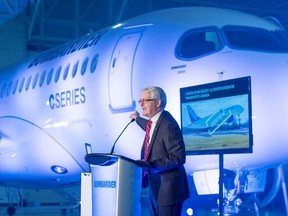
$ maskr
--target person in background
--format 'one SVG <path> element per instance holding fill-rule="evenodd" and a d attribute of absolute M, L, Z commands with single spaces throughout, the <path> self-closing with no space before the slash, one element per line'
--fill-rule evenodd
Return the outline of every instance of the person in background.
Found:
<path fill-rule="evenodd" d="M 142 188 L 149 187 L 149 210 L 151 216 L 180 216 L 181 214 L 183 203 L 190 195 L 188 184 L 187 175 L 184 166 L 186 159 L 185 148 L 182 133 L 178 124 L 171 114 L 164 109 L 166 105 L 166 95 L 163 89 L 155 86 L 151 86 L 142 90 L 139 102 L 141 106 L 143 116 L 146 116 L 148 119 L 140 117 L 138 112 L 136 110 L 129 116 L 137 121 L 136 122 L 146 133 L 141 153 L 141 160 L 137 161 L 143 167 Z"/>

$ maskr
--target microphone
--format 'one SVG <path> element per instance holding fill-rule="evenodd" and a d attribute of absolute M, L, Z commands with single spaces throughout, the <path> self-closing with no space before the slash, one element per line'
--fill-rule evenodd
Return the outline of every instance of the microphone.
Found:
<path fill-rule="evenodd" d="M 116 143 L 126 129 L 129 125 L 130 124 L 136 120 L 133 118 L 132 118 L 122 131 L 115 141 L 112 147 L 110 154 L 113 154 L 114 152 L 114 150 Z"/>

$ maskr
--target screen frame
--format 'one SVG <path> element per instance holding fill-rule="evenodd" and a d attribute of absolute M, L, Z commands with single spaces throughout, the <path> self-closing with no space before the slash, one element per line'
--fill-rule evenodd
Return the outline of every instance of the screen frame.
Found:
<path fill-rule="evenodd" d="M 180 97 L 181 129 L 185 145 L 187 155 L 195 155 L 218 154 L 226 154 L 249 153 L 253 153 L 253 141 L 252 118 L 252 110 L 251 87 L 251 77 L 247 76 L 234 79 L 227 80 L 204 84 L 180 88 Z M 184 109 L 183 107 L 185 104 L 187 112 L 187 104 L 192 103 L 199 102 L 205 103 L 213 100 L 215 101 L 226 100 L 229 104 L 229 100 L 235 97 L 247 97 L 247 100 L 245 100 L 244 108 L 249 109 L 244 111 L 247 113 L 247 122 L 246 124 L 248 128 L 246 135 L 248 135 L 248 145 L 242 146 L 236 148 L 229 144 L 227 146 L 229 147 L 210 148 L 208 147 L 196 149 L 187 148 L 189 147 L 185 140 L 188 135 L 192 136 L 192 141 L 194 137 L 199 136 L 199 132 L 191 132 L 193 128 L 189 133 L 185 132 L 184 121 Z M 210 133 L 204 136 L 208 137 L 206 140 L 213 137 Z M 189 129 L 186 124 L 186 130 Z M 187 119 L 187 113 L 185 118 Z M 231 132 L 231 136 L 234 134 Z M 199 118 L 198 116 L 195 117 Z"/>

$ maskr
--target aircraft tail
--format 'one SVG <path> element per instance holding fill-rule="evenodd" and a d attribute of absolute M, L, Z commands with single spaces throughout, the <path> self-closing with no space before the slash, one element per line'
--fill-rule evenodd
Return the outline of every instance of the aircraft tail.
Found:
<path fill-rule="evenodd" d="M 189 106 L 188 104 L 187 109 L 191 122 L 194 122 L 200 119 L 199 115 L 198 117 L 197 115 L 190 105 Z"/>

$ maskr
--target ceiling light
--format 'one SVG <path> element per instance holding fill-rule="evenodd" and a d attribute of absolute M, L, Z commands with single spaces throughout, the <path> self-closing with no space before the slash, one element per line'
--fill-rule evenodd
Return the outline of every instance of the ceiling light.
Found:
<path fill-rule="evenodd" d="M 66 174 L 68 171 L 66 168 L 59 165 L 53 165 L 52 167 L 51 165 L 51 170 L 56 173 L 59 174 Z"/>

